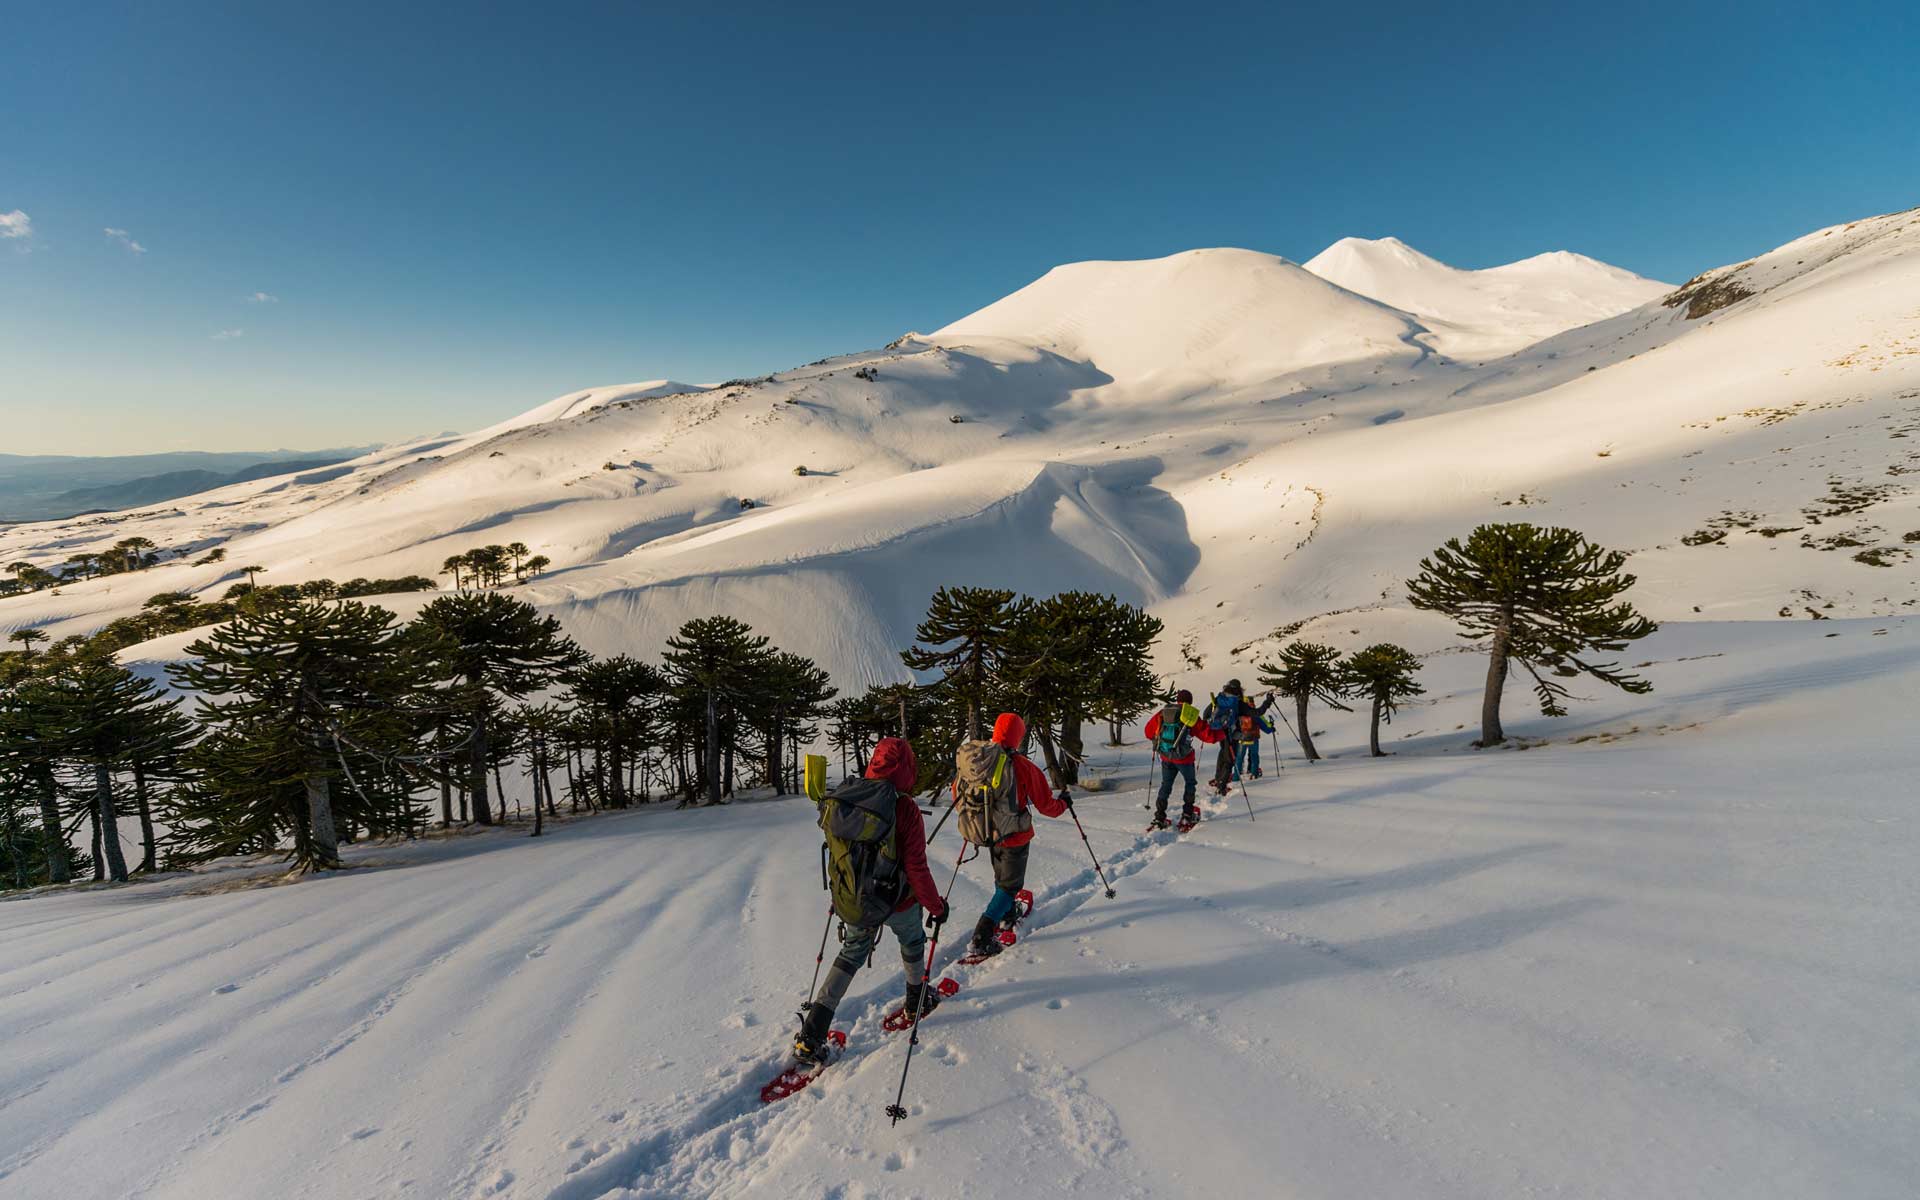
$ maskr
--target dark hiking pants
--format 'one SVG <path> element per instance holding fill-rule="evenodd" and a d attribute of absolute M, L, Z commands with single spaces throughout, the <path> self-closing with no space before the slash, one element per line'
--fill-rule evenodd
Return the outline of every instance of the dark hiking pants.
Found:
<path fill-rule="evenodd" d="M 1183 780 L 1182 813 L 1189 813 L 1196 810 L 1195 800 L 1197 784 L 1196 768 L 1194 762 L 1176 763 L 1162 761 L 1162 778 L 1156 799 L 1155 818 L 1163 821 L 1167 815 L 1168 804 L 1176 778 Z"/>

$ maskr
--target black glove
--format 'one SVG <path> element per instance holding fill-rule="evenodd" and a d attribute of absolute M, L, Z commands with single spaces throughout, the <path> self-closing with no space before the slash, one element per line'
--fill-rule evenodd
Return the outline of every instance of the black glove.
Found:
<path fill-rule="evenodd" d="M 944 901 L 938 911 L 929 910 L 926 919 L 926 926 L 929 931 L 937 935 L 948 917 L 948 908 Z"/>
<path fill-rule="evenodd" d="M 1057 798 L 1068 810 L 1072 810 L 1074 806 L 1071 796 L 1064 787 L 1059 792 Z"/>

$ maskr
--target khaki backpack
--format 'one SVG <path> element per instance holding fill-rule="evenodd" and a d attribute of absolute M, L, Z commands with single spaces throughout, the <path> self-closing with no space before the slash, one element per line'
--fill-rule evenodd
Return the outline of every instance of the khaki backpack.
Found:
<path fill-rule="evenodd" d="M 1019 802 L 1012 753 L 994 742 L 969 740 L 961 745 L 956 756 L 957 824 L 963 838 L 979 846 L 994 847 L 1010 837 L 1033 829 L 1032 815 Z"/>

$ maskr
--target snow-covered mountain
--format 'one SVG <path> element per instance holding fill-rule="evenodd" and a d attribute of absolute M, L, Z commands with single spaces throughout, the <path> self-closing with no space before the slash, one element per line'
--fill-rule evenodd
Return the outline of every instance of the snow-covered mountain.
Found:
<path fill-rule="evenodd" d="M 1836 226 L 1652 300 L 1648 283 L 1583 260 L 1547 256 L 1489 272 L 1457 272 L 1402 253 L 1395 243 L 1341 243 L 1313 261 L 1380 267 L 1335 286 L 1284 259 L 1240 250 L 1202 250 L 1146 262 L 1072 264 L 933 334 L 707 390 L 662 381 L 576 393 L 474 434 L 393 447 L 326 471 L 232 487 L 150 509 L 0 531 L 0 559 L 50 563 L 138 532 L 182 553 L 167 565 L 0 602 L 0 628 L 40 625 L 55 636 L 94 629 L 157 592 L 223 590 L 245 562 L 266 565 L 271 581 L 435 573 L 445 557 L 487 542 L 521 541 L 554 561 L 552 574 L 519 590 L 599 651 L 652 646 L 686 617 L 729 610 L 831 667 L 843 688 L 899 677 L 896 651 L 939 582 L 998 583 L 1034 592 L 1091 585 L 1152 606 L 1174 627 L 1162 663 L 1248 664 L 1274 626 L 1319 612 L 1369 607 L 1389 626 L 1422 621 L 1397 607 L 1398 582 L 1438 542 L 1495 517 L 1571 524 L 1635 554 L 1639 601 L 1660 619 L 1897 612 L 1920 596 L 1903 534 L 1918 527 L 1903 433 L 1920 379 L 1911 296 L 1920 290 L 1920 236 L 1910 213 Z M 1363 287 L 1461 319 L 1567 322 L 1580 279 L 1597 281 L 1578 302 L 1606 316 L 1482 364 L 1433 351 L 1452 335 L 1440 319 L 1355 294 Z M 1868 489 L 1858 514 L 1825 516 L 1838 489 Z M 224 564 L 190 565 L 215 545 L 229 550 Z M 135 652 L 165 658 L 184 638 Z M 1446 644 L 1435 628 L 1405 637 Z M 1889 567 L 1855 560 L 1867 548 Z"/>
<path fill-rule="evenodd" d="M 1349 237 L 1340 240 L 1304 264 L 1306 270 L 1351 291 L 1413 314 L 1428 326 L 1430 344 L 1453 357 L 1485 359 L 1509 354 L 1543 338 L 1613 316 L 1670 292 L 1673 285 L 1656 282 L 1579 254 L 1559 250 L 1479 271 L 1451 267 L 1392 237 L 1373 240 Z"/>
<path fill-rule="evenodd" d="M 889 679 L 935 586 L 1096 587 L 1147 605 L 1167 623 L 1157 667 L 1196 692 L 1254 674 L 1284 625 L 1343 650 L 1392 639 L 1422 655 L 1425 688 L 1388 729 L 1393 758 L 1364 759 L 1365 716 L 1314 709 L 1324 762 L 1310 768 L 1277 739 L 1261 778 L 1185 837 L 1143 833 L 1149 762 L 1139 739 L 1094 754 L 1076 812 L 1087 829 L 1043 821 L 1028 878 L 1039 902 L 1016 949 L 975 969 L 955 966 L 952 925 L 938 959 L 965 987 L 928 1019 L 899 1127 L 887 1122 L 905 1046 L 878 1027 L 899 986 L 885 947 L 840 1010 L 851 1052 L 804 1094 L 763 1109 L 821 933 L 817 827 L 804 802 L 673 812 L 663 805 L 564 823 L 536 843 L 493 833 L 351 849 L 358 870 L 256 891 L 268 863 L 0 905 L 0 1194 L 599 1197 L 782 1196 L 1571 1196 L 1910 1197 L 1920 1166 L 1911 718 L 1920 685 L 1920 209 L 1836 226 L 1669 289 L 1572 257 L 1462 273 L 1384 243 L 1339 244 L 1307 266 L 1235 249 L 1065 267 L 937 333 L 709 389 L 662 382 L 577 392 L 477 434 L 424 440 L 290 479 L 250 482 L 138 512 L 0 529 L 0 560 L 48 564 L 136 533 L 184 553 L 155 568 L 0 601 L 0 627 L 86 633 L 164 590 L 221 591 L 258 563 L 272 582 L 425 573 L 473 545 L 522 540 L 556 569 L 517 589 L 595 651 L 648 655 L 685 618 L 728 612 L 828 666 L 843 691 Z M 1402 582 L 1440 541 L 1495 519 L 1571 525 L 1631 555 L 1632 601 L 1663 627 L 1622 657 L 1655 685 L 1648 696 L 1587 687 L 1568 718 L 1546 721 L 1511 688 L 1506 725 L 1526 754 L 1468 750 L 1485 664 L 1444 622 L 1406 607 Z M 977 862 L 953 886 L 962 927 L 993 886 Z M 148 666 L 181 654 L 183 634 L 128 651 Z M 961 857 L 951 822 L 929 853 Z"/>

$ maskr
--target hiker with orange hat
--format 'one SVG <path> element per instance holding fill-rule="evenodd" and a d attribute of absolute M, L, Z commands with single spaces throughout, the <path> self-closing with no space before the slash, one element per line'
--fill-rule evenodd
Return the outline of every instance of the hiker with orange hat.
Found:
<path fill-rule="evenodd" d="M 957 750 L 954 789 L 957 824 L 963 838 L 989 851 L 997 887 L 977 923 L 967 957 L 991 957 L 1003 948 L 996 935 L 1003 921 L 1014 915 L 1017 895 L 1023 891 L 1033 827 L 1032 809 L 1056 818 L 1071 810 L 1071 800 L 1063 790 L 1055 794 L 1044 771 L 1021 751 L 1028 729 L 1018 714 L 1002 712 L 996 720 L 990 740 L 968 740 Z"/>

